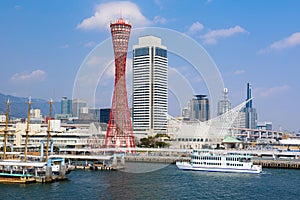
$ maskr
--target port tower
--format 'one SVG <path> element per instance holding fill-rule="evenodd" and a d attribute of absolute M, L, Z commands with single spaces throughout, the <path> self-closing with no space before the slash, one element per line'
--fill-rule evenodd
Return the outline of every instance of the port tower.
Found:
<path fill-rule="evenodd" d="M 126 61 L 128 49 L 128 44 L 131 28 L 131 24 L 127 21 L 121 18 L 112 21 L 110 25 L 111 30 L 114 53 L 115 67 L 115 74 L 114 89 L 110 114 L 110 117 L 106 134 L 105 143 L 105 148 L 126 148 L 135 147 L 133 131 L 132 130 L 132 124 L 130 116 L 130 111 L 128 105 L 128 100 L 126 86 Z"/>

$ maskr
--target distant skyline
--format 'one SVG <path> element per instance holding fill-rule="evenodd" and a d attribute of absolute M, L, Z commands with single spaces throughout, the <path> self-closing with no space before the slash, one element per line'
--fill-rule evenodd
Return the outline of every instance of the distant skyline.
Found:
<path fill-rule="evenodd" d="M 61 1 L 57 0 L 45 1 L 30 0 L 26 1 L 17 0 L 13 1 L 5 0 L 1 2 L 0 13 L 1 30 L 0 35 L 1 68 L 0 79 L 0 93 L 18 96 L 59 100 L 64 96 L 72 97 L 73 86 L 79 67 L 91 50 L 97 45 L 110 37 L 109 26 L 110 20 L 122 16 L 132 22 L 133 28 L 148 27 L 159 27 L 171 29 L 187 35 L 204 47 L 216 64 L 222 76 L 225 87 L 229 88 L 229 98 L 233 107 L 237 105 L 246 99 L 246 83 L 251 82 L 254 99 L 253 106 L 257 109 L 259 121 L 272 121 L 274 130 L 280 128 L 295 131 L 300 130 L 298 119 L 299 112 L 298 101 L 300 97 L 300 85 L 298 80 L 300 47 L 300 31 L 297 21 L 300 17 L 299 8 L 300 2 L 296 0 L 284 1 L 235 1 L 231 0 L 175 1 L 164 0 L 142 1 L 105 1 L 85 0 Z M 188 71 L 187 63 L 181 60 L 176 60 L 176 56 L 170 56 L 169 61 L 170 71 L 177 70 L 189 79 L 196 93 L 207 94 L 207 89 L 202 77 L 195 77 L 192 72 Z M 97 107 L 110 107 L 112 90 L 97 92 L 97 99 L 104 93 L 108 100 L 96 102 Z"/>

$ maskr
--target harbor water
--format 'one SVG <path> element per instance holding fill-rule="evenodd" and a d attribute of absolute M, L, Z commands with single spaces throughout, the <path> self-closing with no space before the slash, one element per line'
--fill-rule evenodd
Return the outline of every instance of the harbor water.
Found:
<path fill-rule="evenodd" d="M 252 199 L 299 199 L 300 174 L 300 170 L 276 169 L 264 169 L 263 173 L 258 175 L 248 174 L 220 173 L 208 172 L 186 171 L 178 170 L 175 165 L 171 165 L 161 168 L 160 164 L 147 163 L 143 164 L 162 169 L 145 173 L 131 173 L 119 171 L 105 171 L 75 170 L 68 175 L 68 180 L 49 184 L 40 184 L 42 183 L 24 185 L 12 184 L 0 184 L 0 199 L 20 199 L 24 200 L 29 199 L 196 199 L 231 199 L 229 200 L 237 199 L 241 200 Z"/>

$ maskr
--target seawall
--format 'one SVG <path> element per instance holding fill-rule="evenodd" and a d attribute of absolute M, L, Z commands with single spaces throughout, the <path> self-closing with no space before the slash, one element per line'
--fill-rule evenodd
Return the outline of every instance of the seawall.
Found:
<path fill-rule="evenodd" d="M 264 160 L 265 159 L 257 159 L 255 156 L 253 159 L 253 163 L 257 165 L 262 165 L 264 169 L 265 168 L 274 168 L 293 169 L 300 169 L 300 161 L 299 159 L 279 160 L 281 159 L 276 160 L 272 160 L 268 159 Z M 191 160 L 187 157 L 181 157 L 161 156 L 125 156 L 125 161 L 128 162 L 151 162 L 156 163 L 175 164 L 177 160 L 178 161 L 187 161 Z"/>

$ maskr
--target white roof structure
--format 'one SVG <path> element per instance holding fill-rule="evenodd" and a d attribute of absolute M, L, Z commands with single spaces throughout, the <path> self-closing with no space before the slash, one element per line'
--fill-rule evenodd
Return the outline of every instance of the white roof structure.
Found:
<path fill-rule="evenodd" d="M 223 114 L 205 122 L 184 122 L 176 120 L 172 120 L 172 127 L 174 131 L 173 134 L 176 134 L 178 138 L 210 138 L 208 139 L 224 138 L 225 135 L 228 135 L 228 131 L 232 126 L 235 120 L 238 116 L 241 109 L 246 105 L 247 101 L 245 101 L 236 107 Z"/>

